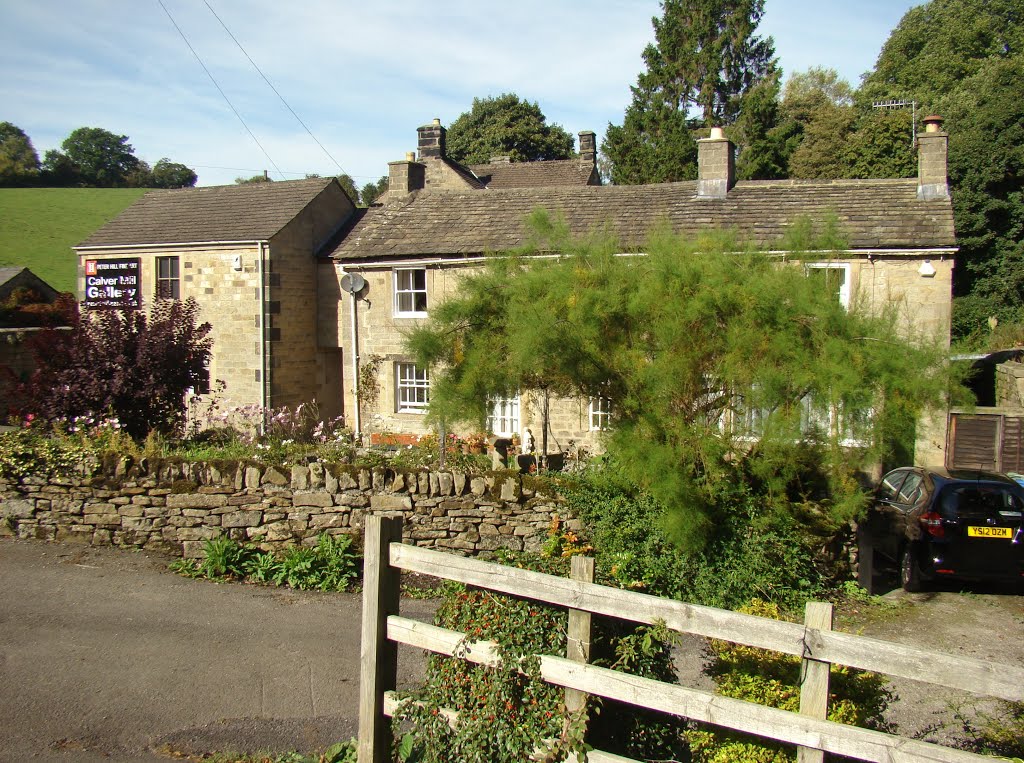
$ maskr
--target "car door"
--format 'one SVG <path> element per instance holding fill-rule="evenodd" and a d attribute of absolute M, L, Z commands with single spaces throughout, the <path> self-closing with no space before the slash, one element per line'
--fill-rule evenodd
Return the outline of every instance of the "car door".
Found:
<path fill-rule="evenodd" d="M 943 520 L 945 555 L 941 566 L 957 576 L 971 578 L 1018 580 L 1024 568 L 1024 539 L 1021 528 L 1024 511 L 1024 500 L 1012 486 L 980 482 L 975 484 L 956 484 L 948 486 L 939 498 L 938 505 Z"/>
<path fill-rule="evenodd" d="M 876 490 L 874 503 L 868 517 L 866 529 L 870 537 L 873 548 L 879 553 L 891 560 L 896 560 L 905 533 L 907 505 L 901 502 L 901 494 L 906 492 L 904 486 L 909 480 L 916 486 L 921 485 L 921 476 L 911 469 L 896 469 L 885 475 Z"/>

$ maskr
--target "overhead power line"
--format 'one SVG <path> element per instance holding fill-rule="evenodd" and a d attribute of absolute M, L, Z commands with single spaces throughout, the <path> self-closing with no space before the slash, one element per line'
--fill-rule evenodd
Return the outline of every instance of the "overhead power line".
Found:
<path fill-rule="evenodd" d="M 252 131 L 216 80 L 173 17 L 162 0 L 157 1 L 179 34 L 229 107 L 266 157 L 269 162 L 283 179 L 284 175 Z"/>
<path fill-rule="evenodd" d="M 226 170 L 238 172 L 244 172 L 259 173 L 263 172 L 263 168 L 251 168 L 229 167 L 217 165 L 206 165 L 192 164 L 193 169 L 207 169 Z M 280 170 L 281 174 L 302 177 L 312 174 L 304 171 L 288 171 Z M 349 175 L 353 180 L 364 179 L 371 181 L 375 181 L 379 180 L 379 176 L 371 176 Z"/>
<path fill-rule="evenodd" d="M 335 165 L 341 174 L 346 173 L 340 164 L 317 138 L 306 124 L 291 107 L 285 99 L 270 81 L 241 44 L 207 0 L 203 0 L 206 6 L 231 38 L 242 53 L 292 115 L 306 131 L 316 144 L 321 148 L 324 153 Z"/>

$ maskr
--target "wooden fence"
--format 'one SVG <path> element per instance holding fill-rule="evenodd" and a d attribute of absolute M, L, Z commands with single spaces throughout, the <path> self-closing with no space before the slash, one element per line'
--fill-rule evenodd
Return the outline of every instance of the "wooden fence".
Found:
<path fill-rule="evenodd" d="M 566 688 L 566 705 L 573 710 L 590 694 L 798 746 L 800 763 L 822 761 L 825 752 L 880 763 L 992 761 L 989 757 L 826 720 L 829 664 L 838 664 L 1014 701 L 1024 701 L 1024 669 L 832 631 L 831 604 L 809 603 L 804 624 L 784 622 L 611 588 L 593 583 L 593 560 L 574 557 L 572 577 L 567 579 L 402 544 L 402 518 L 368 517 L 366 522 L 359 722 L 358 763 L 389 762 L 391 737 L 389 718 L 396 706 L 397 643 L 483 664 L 494 664 L 497 659 L 492 642 L 467 642 L 465 634 L 398 616 L 400 570 L 421 573 L 568 608 L 570 617 L 567 657 L 540 656 L 540 673 L 543 681 Z M 663 623 L 673 630 L 797 656 L 804 661 L 799 714 L 589 665 L 590 617 L 592 613 L 645 624 Z M 594 763 L 632 763 L 628 759 L 595 750 L 586 757 Z"/>

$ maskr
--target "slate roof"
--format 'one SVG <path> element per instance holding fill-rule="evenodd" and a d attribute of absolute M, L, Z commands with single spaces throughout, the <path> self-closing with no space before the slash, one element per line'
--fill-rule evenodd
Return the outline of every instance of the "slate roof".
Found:
<path fill-rule="evenodd" d="M 0 267 L 0 300 L 6 299 L 15 289 L 26 288 L 34 290 L 44 302 L 51 303 L 56 300 L 60 293 L 49 284 L 25 267 L 13 266 L 11 267 Z"/>
<path fill-rule="evenodd" d="M 0 285 L 4 284 L 26 269 L 23 267 L 0 267 Z"/>
<path fill-rule="evenodd" d="M 950 200 L 918 201 L 917 179 L 879 180 L 791 181 L 739 181 L 725 199 L 696 198 L 696 181 L 636 186 L 587 186 L 453 192 L 419 191 L 400 203 L 371 207 L 344 230 L 324 254 L 340 259 L 369 261 L 432 256 L 471 256 L 490 251 L 508 251 L 524 244 L 528 235 L 524 220 L 536 207 L 563 214 L 573 232 L 581 233 L 608 223 L 618 235 L 625 250 L 641 248 L 652 225 L 666 218 L 677 232 L 692 233 L 710 228 L 729 228 L 760 245 L 772 245 L 796 218 L 807 215 L 813 222 L 835 214 L 852 249 L 910 249 L 955 246 L 953 216 Z"/>
<path fill-rule="evenodd" d="M 596 171 L 592 163 L 585 163 L 578 159 L 527 162 L 504 163 L 496 162 L 485 164 L 471 165 L 469 169 L 490 189 L 500 189 L 559 186 L 587 185 Z"/>
<path fill-rule="evenodd" d="M 145 194 L 116 217 L 77 246 L 82 247 L 226 241 L 257 241 L 270 239 L 336 179 L 330 177 L 301 180 L 151 191 Z"/>

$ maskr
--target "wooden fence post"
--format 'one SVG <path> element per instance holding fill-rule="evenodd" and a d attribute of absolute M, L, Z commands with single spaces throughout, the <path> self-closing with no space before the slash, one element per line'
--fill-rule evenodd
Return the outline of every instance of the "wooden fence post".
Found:
<path fill-rule="evenodd" d="M 819 719 L 826 719 L 829 691 L 830 663 L 804 656 L 801 664 L 800 713 Z M 808 602 L 805 609 L 805 628 L 831 631 L 833 626 L 833 607 L 830 603 Z M 824 752 L 813 748 L 798 747 L 797 763 L 824 763 Z M 813 652 L 813 644 L 808 644 L 805 640 L 805 654 Z"/>
<path fill-rule="evenodd" d="M 383 701 L 385 692 L 396 688 L 397 674 L 397 644 L 387 639 L 387 616 L 399 614 L 400 570 L 391 567 L 389 561 L 389 547 L 392 542 L 402 542 L 402 517 L 389 517 L 367 516 L 364 529 L 364 569 L 360 660 L 361 664 L 358 742 L 358 763 L 387 763 L 390 759 L 391 732 L 389 719 L 384 713 Z"/>
<path fill-rule="evenodd" d="M 568 621 L 566 655 L 569 660 L 582 663 L 589 663 L 591 654 L 592 626 L 592 614 L 588 611 L 568 608 Z M 571 558 L 570 579 L 590 583 L 594 581 L 595 560 L 591 557 L 576 555 Z M 587 693 L 572 689 L 565 689 L 565 706 L 567 714 L 579 713 L 586 707 Z M 567 763 L 576 763 L 576 757 L 574 753 L 567 759 Z"/>
<path fill-rule="evenodd" d="M 590 612 L 571 608 L 568 610 L 567 659 L 577 662 L 589 664 L 591 648 L 591 625 L 592 617 Z M 571 558 L 571 579 L 590 583 L 594 582 L 594 558 L 577 555 Z M 573 713 L 582 709 L 586 701 L 586 694 L 580 691 L 567 689 L 565 693 L 566 712 Z"/>

